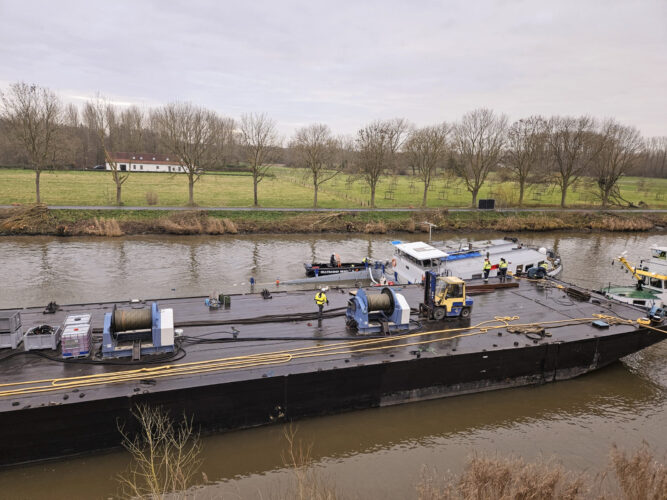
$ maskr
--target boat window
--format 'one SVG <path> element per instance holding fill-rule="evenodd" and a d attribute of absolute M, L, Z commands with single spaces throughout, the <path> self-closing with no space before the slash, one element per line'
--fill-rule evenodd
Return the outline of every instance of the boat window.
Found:
<path fill-rule="evenodd" d="M 652 287 L 658 288 L 662 288 L 662 283 L 661 279 L 655 278 L 649 278 L 649 285 Z"/>
<path fill-rule="evenodd" d="M 637 305 L 644 306 L 646 302 L 645 300 L 633 300 L 633 305 Z"/>
<path fill-rule="evenodd" d="M 525 269 L 525 271 L 527 271 L 531 268 L 535 266 L 532 264 L 526 264 Z"/>
<path fill-rule="evenodd" d="M 431 267 L 431 261 L 429 260 L 425 260 L 421 263 L 423 267 Z"/>
<path fill-rule="evenodd" d="M 523 272 L 523 265 L 517 265 L 516 268 L 516 273 L 520 274 L 521 273 Z"/>

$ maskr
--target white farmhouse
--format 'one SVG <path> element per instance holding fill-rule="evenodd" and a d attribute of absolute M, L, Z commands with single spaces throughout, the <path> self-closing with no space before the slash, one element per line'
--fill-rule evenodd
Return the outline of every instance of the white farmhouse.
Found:
<path fill-rule="evenodd" d="M 148 153 L 133 153 L 120 152 L 116 153 L 112 153 L 112 159 L 117 165 L 119 171 L 147 172 L 185 173 L 185 169 L 178 159 L 164 155 Z M 110 163 L 106 162 L 106 170 L 112 170 Z"/>

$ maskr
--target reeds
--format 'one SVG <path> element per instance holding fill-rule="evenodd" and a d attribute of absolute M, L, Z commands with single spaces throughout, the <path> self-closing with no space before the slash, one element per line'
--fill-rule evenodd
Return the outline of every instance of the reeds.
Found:
<path fill-rule="evenodd" d="M 19 206 L 4 209 L 0 209 L 0 231 L 11 234 L 28 234 L 39 233 L 43 227 L 47 227 L 51 225 L 51 220 L 47 206 L 44 204 L 37 204 L 33 205 Z"/>
<path fill-rule="evenodd" d="M 124 235 L 124 234 L 117 220 L 113 218 L 109 219 L 95 217 L 89 225 L 84 228 L 84 234 L 96 236 L 117 237 Z"/>
<path fill-rule="evenodd" d="M 628 453 L 613 446 L 610 455 L 610 465 L 606 473 L 593 476 L 571 472 L 553 460 L 528 462 L 516 457 L 505 457 L 473 456 L 468 459 L 461 474 L 457 476 L 450 473 L 440 475 L 433 469 L 423 468 L 419 481 L 415 486 L 418 500 L 508 500 L 512 499 L 539 500 L 569 500 L 595 498 L 599 500 L 612 499 L 637 500 L 667 500 L 667 467 L 656 459 L 645 441 L 636 451 Z"/>
<path fill-rule="evenodd" d="M 382 221 L 374 222 L 367 223 L 364 229 L 364 233 L 371 234 L 384 234 L 387 232 L 387 228 L 386 224 Z"/>
<path fill-rule="evenodd" d="M 664 464 L 657 461 L 645 441 L 638 450 L 631 454 L 621 451 L 614 445 L 610 453 L 610 460 L 614 474 L 624 498 L 636 500 L 663 500 L 667 498 L 667 468 Z"/>

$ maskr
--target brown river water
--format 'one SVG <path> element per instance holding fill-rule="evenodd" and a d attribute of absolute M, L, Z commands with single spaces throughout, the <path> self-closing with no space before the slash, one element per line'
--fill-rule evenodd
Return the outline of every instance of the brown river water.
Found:
<path fill-rule="evenodd" d="M 529 459 L 553 456 L 568 468 L 595 473 L 604 470 L 612 443 L 631 450 L 646 440 L 659 457 L 667 455 L 667 341 L 599 371 L 570 381 L 534 387 L 519 388 L 303 420 L 297 424 L 297 438 L 312 445 L 311 455 L 320 474 L 348 498 L 415 498 L 415 487 L 423 465 L 442 471 L 459 471 L 468 456 L 476 452 L 503 455 L 513 454 Z M 53 300 L 59 303 L 93 302 L 111 299 L 150 298 L 248 292 L 248 279 L 253 276 L 261 289 L 275 287 L 275 283 L 303 276 L 303 261 L 327 260 L 334 250 L 345 260 L 367 255 L 377 259 L 391 259 L 391 239 L 418 240 L 424 235 L 263 235 L 207 237 L 144 236 L 113 239 L 92 238 L 0 237 L 0 308 L 41 305 Z M 203 437 L 203 471 L 210 482 L 191 491 L 196 498 L 278 498 L 292 477 L 283 460 L 286 444 L 281 425 Z M 117 474 L 127 467 L 129 456 L 120 450 L 0 470 L 0 498 L 108 499 L 118 493 Z M 631 280 L 612 259 L 625 250 L 632 262 L 648 256 L 650 244 L 667 244 L 667 235 L 557 233 L 522 233 L 523 242 L 557 249 L 565 265 L 561 279 L 594 289 L 610 282 L 623 285 Z M 466 239 L 485 238 L 495 235 L 465 234 Z"/>

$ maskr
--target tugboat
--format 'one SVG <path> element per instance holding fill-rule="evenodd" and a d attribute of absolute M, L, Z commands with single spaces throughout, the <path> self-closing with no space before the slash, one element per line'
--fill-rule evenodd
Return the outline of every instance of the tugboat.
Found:
<path fill-rule="evenodd" d="M 469 280 L 482 278 L 482 272 L 485 258 L 489 258 L 491 263 L 491 271 L 497 274 L 501 258 L 506 259 L 508 275 L 521 275 L 544 269 L 541 273 L 546 276 L 555 277 L 562 271 L 562 262 L 555 252 L 544 247 L 536 248 L 525 246 L 515 238 L 484 240 L 458 244 L 446 243 L 432 245 L 422 242 L 404 243 L 400 241 L 393 241 L 394 253 L 392 260 L 392 267 L 388 272 L 388 278 L 398 283 L 420 283 L 427 272 L 432 271 L 441 276 L 456 276 L 465 280 Z"/>
<path fill-rule="evenodd" d="M 650 250 L 650 259 L 646 261 L 642 259 L 639 266 L 634 266 L 629 263 L 624 253 L 616 259 L 626 267 L 626 272 L 630 272 L 636 281 L 635 286 L 624 286 L 610 285 L 600 290 L 606 297 L 651 310 L 655 306 L 662 308 L 667 304 L 667 246 L 652 246 Z"/>

